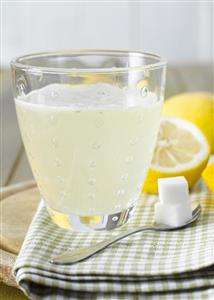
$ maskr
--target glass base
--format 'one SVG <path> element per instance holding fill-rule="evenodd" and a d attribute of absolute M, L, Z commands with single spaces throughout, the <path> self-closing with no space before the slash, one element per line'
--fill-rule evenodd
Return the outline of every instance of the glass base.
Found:
<path fill-rule="evenodd" d="M 130 218 L 134 211 L 135 205 L 133 205 L 126 209 L 116 213 L 111 214 L 99 215 L 84 216 L 80 216 L 73 214 L 65 214 L 54 210 L 49 207 L 47 209 L 54 223 L 60 227 L 74 231 L 85 232 L 101 230 L 111 230 L 121 226 L 127 222 Z"/>

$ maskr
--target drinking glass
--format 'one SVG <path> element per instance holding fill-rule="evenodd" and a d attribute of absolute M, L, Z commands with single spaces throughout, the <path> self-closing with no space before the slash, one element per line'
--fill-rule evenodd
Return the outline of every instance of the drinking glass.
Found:
<path fill-rule="evenodd" d="M 15 103 L 19 125 L 28 159 L 43 200 L 52 219 L 59 226 L 76 231 L 111 230 L 127 222 L 133 212 L 140 194 L 151 161 L 159 126 L 161 109 L 164 93 L 166 62 L 156 55 L 147 53 L 122 51 L 92 50 L 87 50 L 41 53 L 23 56 L 15 59 L 11 62 L 14 90 Z"/>

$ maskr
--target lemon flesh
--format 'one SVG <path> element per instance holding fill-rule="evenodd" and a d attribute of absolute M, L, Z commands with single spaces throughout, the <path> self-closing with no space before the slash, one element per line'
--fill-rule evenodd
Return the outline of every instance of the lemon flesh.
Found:
<path fill-rule="evenodd" d="M 158 194 L 158 183 L 157 185 L 158 178 L 177 176 L 185 176 L 190 189 L 200 177 L 202 172 L 206 165 L 209 157 L 209 145 L 203 133 L 192 123 L 175 117 L 163 117 L 161 120 L 160 128 L 157 141 L 152 160 L 151 166 L 146 179 L 143 190 L 144 192 Z"/>
<path fill-rule="evenodd" d="M 214 95 L 210 93 L 199 92 L 197 93 L 185 93 L 176 95 L 166 100 L 163 107 L 163 115 L 168 116 L 173 116 L 185 119 L 192 122 L 199 127 L 206 137 L 210 145 L 211 153 L 214 153 Z"/>

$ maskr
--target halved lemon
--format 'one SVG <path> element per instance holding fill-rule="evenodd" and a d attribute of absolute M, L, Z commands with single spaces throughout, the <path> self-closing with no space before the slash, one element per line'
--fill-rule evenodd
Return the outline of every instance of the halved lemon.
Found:
<path fill-rule="evenodd" d="M 175 117 L 163 117 L 161 120 L 160 128 L 156 145 L 150 169 L 147 176 L 144 186 L 143 191 L 147 193 L 158 193 L 158 183 L 157 185 L 158 178 L 177 176 L 185 176 L 188 182 L 190 189 L 200 177 L 203 170 L 208 162 L 210 149 L 206 138 L 199 128 L 192 123 Z"/>

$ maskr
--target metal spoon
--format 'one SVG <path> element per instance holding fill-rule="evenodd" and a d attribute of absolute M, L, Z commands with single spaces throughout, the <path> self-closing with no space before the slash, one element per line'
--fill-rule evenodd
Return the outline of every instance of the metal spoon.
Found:
<path fill-rule="evenodd" d="M 158 224 L 154 223 L 153 226 L 148 227 L 144 226 L 126 231 L 121 233 L 106 240 L 100 242 L 88 247 L 77 248 L 76 250 L 70 250 L 57 256 L 53 257 L 50 261 L 51 263 L 56 264 L 74 264 L 78 262 L 82 261 L 90 257 L 111 245 L 126 237 L 139 232 L 144 231 L 150 230 L 155 231 L 169 231 L 176 230 L 187 227 L 190 224 L 197 220 L 201 213 L 201 207 L 199 203 L 196 208 L 192 210 L 192 218 L 186 223 L 180 226 L 174 227 L 167 226 L 162 224 Z"/>

